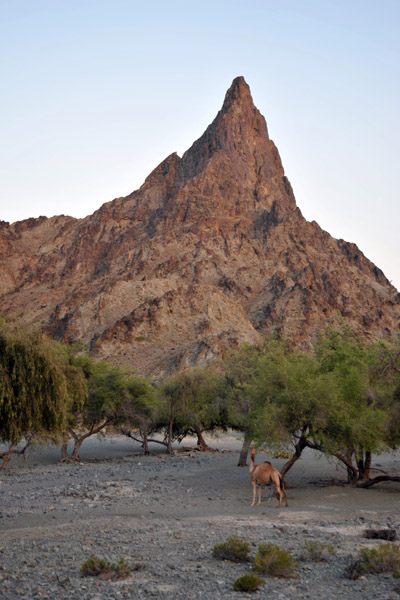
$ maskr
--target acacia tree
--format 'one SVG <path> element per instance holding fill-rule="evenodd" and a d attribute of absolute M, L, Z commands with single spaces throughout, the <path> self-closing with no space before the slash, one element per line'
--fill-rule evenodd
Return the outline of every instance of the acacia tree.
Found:
<path fill-rule="evenodd" d="M 380 394 L 377 386 L 372 384 L 367 348 L 359 343 L 350 331 L 345 328 L 338 331 L 329 330 L 318 338 L 315 355 L 291 351 L 285 342 L 269 339 L 261 348 L 242 351 L 234 357 L 234 372 L 239 373 L 240 377 L 232 380 L 235 393 L 246 400 L 239 420 L 248 438 L 260 444 L 267 443 L 270 448 L 279 449 L 293 447 L 293 454 L 282 470 L 282 476 L 292 467 L 307 447 L 323 452 L 340 460 L 347 468 L 349 481 L 355 483 L 361 478 L 368 478 L 371 453 L 387 449 L 387 412 L 379 402 Z"/>
<path fill-rule="evenodd" d="M 13 452 L 22 453 L 32 441 L 54 440 L 65 429 L 68 407 L 71 402 L 72 389 L 78 390 L 79 372 L 69 364 L 69 355 L 67 350 L 60 344 L 50 340 L 40 333 L 31 333 L 20 330 L 15 333 L 8 333 L 3 326 L 0 335 L 0 440 L 8 445 L 8 449 L 0 457 L 4 459 L 2 468 L 6 467 Z M 17 446 L 24 439 L 26 443 L 25 448 L 18 450 Z M 76 404 L 83 398 L 76 392 Z"/>
<path fill-rule="evenodd" d="M 143 426 L 150 417 L 154 395 L 154 390 L 146 379 L 134 376 L 105 361 L 96 362 L 86 355 L 76 355 L 73 361 L 73 366 L 81 370 L 85 377 L 87 390 L 83 403 L 74 402 L 69 406 L 68 421 L 65 433 L 73 438 L 74 444 L 71 456 L 67 456 L 68 439 L 65 439 L 62 449 L 62 459 L 78 460 L 81 447 L 84 441 L 91 436 L 103 432 L 108 426 L 115 426 L 124 422 L 134 426 Z"/>
<path fill-rule="evenodd" d="M 315 347 L 317 360 L 322 373 L 330 374 L 336 381 L 339 401 L 335 411 L 331 411 L 326 440 L 324 440 L 325 450 L 340 459 L 347 468 L 349 482 L 355 484 L 360 480 L 369 480 L 370 474 L 372 453 L 388 450 L 387 423 L 387 413 L 382 393 L 383 389 L 378 377 L 373 377 L 372 360 L 374 349 L 357 340 L 355 335 L 347 326 L 337 330 L 328 329 L 325 335 L 318 336 Z"/>
<path fill-rule="evenodd" d="M 247 416 L 247 426 L 253 440 L 260 444 L 267 443 L 268 447 L 277 450 L 287 450 L 292 448 L 292 455 L 281 471 L 283 477 L 300 457 L 306 447 L 321 451 L 321 432 L 326 428 L 329 412 L 328 408 L 335 400 L 335 388 L 329 378 L 318 373 L 318 367 L 312 356 L 302 353 L 291 351 L 286 343 L 274 340 L 267 342 L 259 355 L 254 375 L 248 382 L 245 388 L 247 396 L 252 398 L 253 405 Z"/>
<path fill-rule="evenodd" d="M 155 389 L 147 379 L 135 376 L 129 376 L 125 382 L 126 388 L 126 398 L 123 404 L 122 411 L 124 425 L 129 425 L 129 430 L 125 426 L 121 427 L 121 431 L 130 438 L 143 444 L 145 454 L 149 454 L 148 443 L 148 436 L 152 427 L 157 421 L 157 416 L 159 407 L 156 394 Z M 139 440 L 131 428 L 136 429 L 141 437 Z"/>
<path fill-rule="evenodd" d="M 246 466 L 248 452 L 252 441 L 256 435 L 256 423 L 255 412 L 258 404 L 263 403 L 265 398 L 262 385 L 257 391 L 255 383 L 260 378 L 266 364 L 273 368 L 281 363 L 288 350 L 287 344 L 275 337 L 265 340 L 263 344 L 258 346 L 244 345 L 237 351 L 230 353 L 222 363 L 222 368 L 225 375 L 225 395 L 229 424 L 231 428 L 244 432 L 244 439 L 237 466 Z"/>
<path fill-rule="evenodd" d="M 198 447 L 203 450 L 209 449 L 203 435 L 205 431 L 210 431 L 218 427 L 225 427 L 224 410 L 220 395 L 222 388 L 222 376 L 211 366 L 200 368 L 194 368 L 184 372 L 177 373 L 165 379 L 160 387 L 160 391 L 164 406 L 165 419 L 167 423 L 167 452 L 172 455 L 172 439 L 182 440 L 186 435 L 193 433 L 197 436 Z"/>
<path fill-rule="evenodd" d="M 79 458 L 79 452 L 83 442 L 89 437 L 100 432 L 118 419 L 120 406 L 123 396 L 123 390 L 122 375 L 119 369 L 110 365 L 104 361 L 97 362 L 85 355 L 80 355 L 74 358 L 74 365 L 82 371 L 86 379 L 87 391 L 83 404 L 72 403 L 69 411 L 67 428 L 65 432 L 67 438 L 67 434 L 73 438 L 74 445 L 70 459 L 76 460 Z M 62 458 L 67 459 L 67 451 L 68 439 L 65 439 L 62 449 Z"/>
<path fill-rule="evenodd" d="M 396 337 L 390 342 L 380 341 L 368 347 L 368 365 L 372 391 L 377 407 L 384 412 L 386 417 L 385 422 L 384 437 L 385 449 L 397 449 L 400 445 L 400 337 Z M 365 472 L 362 482 L 357 483 L 359 487 L 368 487 L 382 481 L 400 481 L 400 477 L 386 474 L 375 477 L 371 477 L 369 470 Z"/>

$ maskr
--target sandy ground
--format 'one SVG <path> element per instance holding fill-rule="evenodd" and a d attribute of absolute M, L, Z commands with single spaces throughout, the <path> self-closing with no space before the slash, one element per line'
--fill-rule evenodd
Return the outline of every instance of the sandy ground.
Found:
<path fill-rule="evenodd" d="M 163 447 L 157 444 L 150 445 L 151 457 L 142 456 L 140 445 L 123 436 L 94 437 L 85 441 L 81 450 L 81 461 L 78 466 L 97 466 L 98 470 L 121 460 L 132 460 L 133 478 L 135 465 L 141 466 L 162 463 L 162 472 L 168 479 L 168 472 L 173 474 L 175 460 L 185 461 L 189 467 L 185 470 L 188 486 L 193 488 L 193 495 L 200 499 L 206 490 L 214 489 L 225 495 L 225 501 L 221 507 L 221 517 L 224 513 L 257 514 L 275 507 L 272 488 L 264 488 L 262 506 L 253 508 L 247 507 L 247 500 L 251 500 L 252 492 L 248 468 L 236 467 L 242 440 L 240 435 L 221 434 L 207 438 L 209 445 L 219 451 L 214 454 L 207 454 L 207 461 L 202 461 L 199 468 L 200 453 L 176 454 L 173 459 L 166 456 Z M 279 510 L 279 518 L 288 521 L 310 519 L 333 521 L 358 517 L 385 519 L 389 518 L 400 519 L 400 484 L 386 482 L 367 489 L 354 489 L 345 485 L 346 474 L 343 468 L 333 462 L 328 462 L 324 456 L 306 449 L 301 458 L 288 473 L 286 479 L 289 507 Z M 58 448 L 50 446 L 45 448 L 35 448 L 26 458 L 16 457 L 12 459 L 6 478 L 25 472 L 32 473 L 46 467 L 56 468 L 58 477 L 62 475 L 64 465 L 59 464 L 60 452 Z M 374 475 L 384 472 L 400 475 L 400 452 L 373 457 Z M 256 463 L 269 459 L 279 470 L 286 461 L 260 452 L 256 456 Z M 200 501 L 191 514 L 213 514 L 207 503 L 206 510 Z M 182 511 L 172 505 L 167 508 L 174 517 L 174 510 Z M 194 444 L 195 440 L 185 439 L 184 446 Z M 196 468 L 190 473 L 190 464 L 196 460 Z M 65 470 L 66 477 L 70 478 L 70 474 Z M 23 525 L 23 515 L 19 516 Z"/>
<path fill-rule="evenodd" d="M 306 536 L 335 543 L 342 553 L 331 568 L 317 577 L 316 570 L 305 567 L 298 583 L 287 583 L 284 591 L 281 583 L 269 583 L 269 593 L 276 589 L 276 598 L 320 598 L 321 590 L 331 590 L 326 598 L 340 596 L 348 598 L 396 598 L 391 582 L 370 580 L 350 589 L 347 583 L 337 579 L 347 559 L 363 545 L 362 532 L 367 527 L 395 527 L 400 534 L 400 484 L 387 482 L 364 490 L 345 486 L 346 475 L 343 469 L 310 451 L 306 452 L 288 474 L 286 480 L 289 506 L 276 510 L 277 501 L 271 488 L 264 489 L 262 506 L 250 507 L 252 492 L 248 468 L 237 467 L 241 442 L 240 435 L 224 435 L 208 438 L 209 445 L 219 451 L 211 453 L 190 452 L 167 457 L 161 445 L 151 445 L 151 456 L 143 456 L 140 445 L 122 436 L 88 439 L 82 447 L 79 464 L 60 464 L 60 449 L 52 447 L 33 449 L 26 458 L 14 457 L 8 471 L 0 475 L 0 593 L 5 599 L 28 598 L 132 598 L 132 581 L 116 595 L 104 584 L 100 595 L 83 585 L 79 573 L 79 566 L 93 551 L 101 555 L 106 550 L 117 560 L 125 546 L 129 549 L 124 556 L 132 558 L 132 541 L 136 535 L 136 554 L 147 560 L 147 579 L 134 578 L 136 598 L 231 598 L 233 574 L 226 570 L 212 588 L 205 574 L 218 573 L 210 557 L 213 544 L 230 535 L 251 536 L 256 542 L 270 540 L 298 551 Z M 374 458 L 374 469 L 400 475 L 400 452 Z M 194 583 L 190 592 L 185 587 L 187 559 L 194 552 L 199 568 L 190 573 Z M 259 452 L 256 461 L 270 460 L 278 469 L 286 462 Z M 58 563 L 57 553 L 62 549 L 65 562 Z M 17 569 L 14 582 L 9 566 L 15 564 Z M 179 568 L 183 571 L 182 584 L 177 580 Z M 271 597 L 266 592 L 259 592 L 258 598 Z M 54 574 L 59 567 L 64 575 Z M 152 564 L 156 556 L 158 567 Z M 30 564 L 34 556 L 35 568 Z"/>

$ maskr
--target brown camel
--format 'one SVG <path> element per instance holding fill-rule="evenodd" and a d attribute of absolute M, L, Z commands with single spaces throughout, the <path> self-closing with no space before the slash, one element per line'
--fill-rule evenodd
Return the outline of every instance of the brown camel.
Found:
<path fill-rule="evenodd" d="M 278 470 L 272 466 L 270 462 L 265 462 L 258 465 L 255 465 L 254 461 L 256 453 L 255 447 L 251 452 L 250 474 L 253 487 L 253 500 L 251 506 L 255 506 L 256 492 L 256 487 L 258 484 L 259 498 L 258 505 L 261 505 L 261 485 L 273 484 L 279 497 L 279 504 L 277 508 L 281 507 L 282 498 L 285 498 L 286 506 L 288 506 L 287 497 L 283 481 L 281 476 Z"/>

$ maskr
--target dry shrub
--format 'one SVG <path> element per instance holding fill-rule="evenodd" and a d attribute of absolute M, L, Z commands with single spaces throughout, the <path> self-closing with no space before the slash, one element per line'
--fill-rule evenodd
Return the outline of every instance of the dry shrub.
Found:
<path fill-rule="evenodd" d="M 336 554 L 336 550 L 332 544 L 328 544 L 316 541 L 307 540 L 304 544 L 302 553 L 300 557 L 303 561 L 323 562 L 328 561 L 332 556 Z"/>
<path fill-rule="evenodd" d="M 253 571 L 263 575 L 275 577 L 288 578 L 298 577 L 296 570 L 297 564 L 290 552 L 282 549 L 277 546 L 269 544 L 261 544 L 256 555 L 253 560 Z"/>
<path fill-rule="evenodd" d="M 117 563 L 113 563 L 105 559 L 100 559 L 94 553 L 82 566 L 80 571 L 82 576 L 94 576 L 104 580 L 117 580 L 126 579 L 130 574 L 132 569 L 125 561 L 124 559 L 120 559 Z"/>
<path fill-rule="evenodd" d="M 370 573 L 374 574 L 387 573 L 391 573 L 396 577 L 400 572 L 400 547 L 396 545 L 388 543 L 383 545 L 378 548 L 362 548 L 359 552 L 359 558 L 348 566 L 345 571 L 345 576 L 351 579 L 356 579 L 362 575 Z"/>
<path fill-rule="evenodd" d="M 243 592 L 254 592 L 258 590 L 260 586 L 265 585 L 265 580 L 258 576 L 253 574 L 245 574 L 237 579 L 234 583 L 233 588 L 234 591 Z"/>
<path fill-rule="evenodd" d="M 229 560 L 235 562 L 249 562 L 250 543 L 235 537 L 231 537 L 223 543 L 215 545 L 212 552 L 213 558 Z"/>

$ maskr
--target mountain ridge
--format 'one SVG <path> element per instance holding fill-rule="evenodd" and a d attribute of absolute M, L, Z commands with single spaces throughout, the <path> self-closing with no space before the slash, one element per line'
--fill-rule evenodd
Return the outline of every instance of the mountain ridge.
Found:
<path fill-rule="evenodd" d="M 206 130 L 181 157 L 173 152 L 151 172 L 140 188 L 123 198 L 115 198 L 84 219 L 60 216 L 0 224 L 0 309 L 4 314 L 45 329 L 56 338 L 68 342 L 83 340 L 93 354 L 131 367 L 138 372 L 161 374 L 213 359 L 246 342 L 257 343 L 262 335 L 277 331 L 289 337 L 295 345 L 308 346 L 317 330 L 342 319 L 368 340 L 388 337 L 400 329 L 400 296 L 384 275 L 353 243 L 335 239 L 313 222 L 306 221 L 298 207 L 275 145 L 269 137 L 266 121 L 254 104 L 245 78 L 237 77 L 227 92 L 221 109 Z"/>

